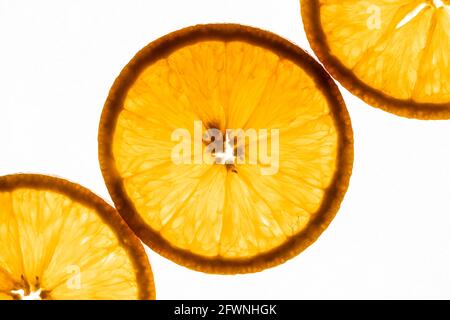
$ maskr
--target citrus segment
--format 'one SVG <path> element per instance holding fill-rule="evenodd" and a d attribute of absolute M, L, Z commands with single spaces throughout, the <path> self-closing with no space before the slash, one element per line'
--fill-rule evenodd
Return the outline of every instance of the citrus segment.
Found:
<path fill-rule="evenodd" d="M 448 69 L 450 64 L 450 6 L 441 1 L 421 0 L 410 1 L 402 0 L 370 0 L 366 1 L 352 0 L 341 1 L 329 0 L 307 0 L 301 2 L 305 29 L 313 49 L 332 75 L 346 87 L 372 105 L 403 116 L 428 119 L 445 119 L 450 117 L 450 86 Z"/>
<path fill-rule="evenodd" d="M 34 175 L 14 175 L 0 178 L 0 292 L 4 298 L 24 299 L 33 295 L 41 299 L 125 299 L 148 298 L 154 294 L 150 268 L 142 247 L 114 210 L 101 200 L 88 191 L 79 186 L 60 179 Z"/>
<path fill-rule="evenodd" d="M 197 270 L 222 273 L 252 272 L 277 264 L 298 253 L 315 239 L 331 220 L 346 189 L 351 169 L 352 151 L 351 127 L 345 107 L 336 88 L 328 76 L 305 52 L 277 36 L 260 30 L 234 25 L 205 25 L 182 30 L 158 40 L 143 49 L 122 72 L 112 89 L 102 115 L 99 137 L 101 166 L 107 185 L 119 211 L 143 241 L 162 254 L 179 263 Z M 196 161 L 195 141 L 190 144 L 187 160 L 181 163 L 173 160 L 173 152 L 179 142 L 172 139 L 179 128 L 194 138 L 199 129 L 202 138 L 208 128 L 222 133 L 224 150 L 213 155 L 215 162 Z M 249 133 L 243 146 L 244 154 L 241 158 L 236 148 L 228 147 L 228 129 L 239 129 Z M 203 155 L 207 144 L 203 141 L 199 148 Z M 257 156 L 253 158 L 252 150 L 259 150 Z"/>

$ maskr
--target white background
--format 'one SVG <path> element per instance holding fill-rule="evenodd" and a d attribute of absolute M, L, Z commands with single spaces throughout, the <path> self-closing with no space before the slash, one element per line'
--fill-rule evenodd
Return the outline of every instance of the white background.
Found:
<path fill-rule="evenodd" d="M 368 106 L 342 89 L 353 123 L 355 139 L 355 159 L 353 175 L 348 193 L 336 218 L 319 240 L 298 257 L 278 267 L 256 274 L 237 276 L 207 275 L 181 267 L 148 250 L 155 277 L 158 299 L 189 299 L 252 298 L 256 299 L 351 298 L 450 298 L 450 121 L 420 121 L 401 118 Z M 54 174 L 81 183 L 109 201 L 97 160 L 97 131 L 100 114 L 111 84 L 122 68 L 140 48 L 160 36 L 183 27 L 199 23 L 218 22 L 236 22 L 270 30 L 292 41 L 311 52 L 301 22 L 298 0 L 258 0 L 220 1 L 216 0 L 104 1 L 0 1 L 0 174 L 27 172 Z"/>

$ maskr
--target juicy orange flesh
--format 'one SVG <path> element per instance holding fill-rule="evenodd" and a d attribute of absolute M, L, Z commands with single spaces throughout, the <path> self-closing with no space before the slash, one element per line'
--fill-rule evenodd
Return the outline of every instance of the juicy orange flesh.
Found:
<path fill-rule="evenodd" d="M 116 166 L 123 180 L 127 194 L 146 223 L 174 246 L 208 257 L 242 258 L 256 255 L 275 248 L 292 236 L 305 229 L 318 210 L 335 171 L 337 148 L 337 134 L 327 101 L 309 75 L 296 64 L 266 49 L 240 41 L 202 41 L 181 48 L 147 67 L 129 90 L 118 119 L 113 140 L 113 150 Z M 188 129 L 193 136 L 193 123 L 199 119 L 205 127 L 212 123 L 216 129 L 279 129 L 279 164 L 277 173 L 262 175 L 263 162 L 236 164 L 233 170 L 223 164 L 175 164 L 171 158 L 171 151 L 177 143 L 171 140 L 171 133 L 178 128 Z M 271 151 L 271 137 L 266 144 Z"/>
<path fill-rule="evenodd" d="M 332 54 L 336 57 L 362 81 L 372 87 L 398 99 L 411 99 L 417 102 L 430 103 L 446 103 L 450 101 L 450 6 L 443 3 L 438 5 L 436 1 L 426 0 L 369 0 L 365 1 L 355 0 L 319 0 L 320 4 L 321 25 L 325 33 Z"/>
<path fill-rule="evenodd" d="M 50 299 L 132 299 L 137 297 L 137 286 L 135 272 L 125 250 L 121 247 L 115 234 L 97 215 L 94 210 L 78 203 L 61 194 L 51 191 L 28 189 L 17 189 L 11 192 L 0 192 L 0 299 L 9 299 L 13 297 L 12 292 L 16 293 L 16 298 L 20 298 L 16 291 L 22 290 L 23 298 L 41 289 Z"/>

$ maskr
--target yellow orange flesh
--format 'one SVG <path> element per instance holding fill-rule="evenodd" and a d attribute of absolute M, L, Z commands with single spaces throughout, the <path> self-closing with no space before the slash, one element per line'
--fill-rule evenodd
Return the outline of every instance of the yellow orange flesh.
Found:
<path fill-rule="evenodd" d="M 134 267 L 126 251 L 122 246 L 113 230 L 101 220 L 94 209 L 81 204 L 56 191 L 21 188 L 10 191 L 0 191 L 0 299 L 25 298 L 34 292 L 42 291 L 42 298 L 55 299 L 136 299 L 138 295 L 138 286 Z M 22 297 L 17 293 L 21 291 Z"/>
<path fill-rule="evenodd" d="M 411 100 L 418 103 L 430 103 L 437 104 L 450 103 L 450 6 L 447 1 L 415 0 L 318 0 L 320 7 L 320 22 L 330 50 L 329 54 L 335 57 L 360 80 L 369 86 L 393 98 L 404 100 Z"/>
<path fill-rule="evenodd" d="M 112 141 L 115 166 L 121 178 L 128 197 L 145 223 L 175 247 L 201 256 L 237 259 L 252 257 L 272 250 L 306 228 L 319 209 L 336 170 L 338 141 L 336 127 L 327 101 L 312 78 L 294 62 L 265 48 L 242 41 L 205 40 L 183 46 L 147 66 L 129 89 L 118 116 Z M 171 133 L 180 127 L 192 131 L 194 120 L 201 120 L 203 125 L 212 124 L 219 129 L 279 129 L 279 171 L 272 175 L 261 175 L 261 164 L 238 164 L 235 171 L 221 164 L 174 164 L 170 154 L 177 142 L 171 141 Z"/>

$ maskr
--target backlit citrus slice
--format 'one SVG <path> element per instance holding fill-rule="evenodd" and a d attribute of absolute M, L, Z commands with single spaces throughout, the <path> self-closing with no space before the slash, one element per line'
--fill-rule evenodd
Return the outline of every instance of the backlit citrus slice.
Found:
<path fill-rule="evenodd" d="M 450 1 L 435 0 L 302 0 L 301 4 L 304 26 L 312 48 L 330 73 L 348 89 L 371 105 L 401 116 L 423 119 L 450 119 Z"/>
<path fill-rule="evenodd" d="M 0 299 L 24 299 L 28 300 L 55 299 L 147 299 L 155 297 L 153 278 L 146 254 L 140 242 L 115 210 L 88 190 L 76 184 L 61 179 L 39 175 L 20 174 L 0 177 Z"/>
<path fill-rule="evenodd" d="M 154 250 L 180 264 L 196 270 L 213 273 L 241 273 L 258 271 L 281 263 L 299 253 L 312 243 L 328 225 L 337 211 L 348 185 L 353 159 L 352 129 L 346 108 L 335 84 L 325 71 L 305 52 L 288 41 L 268 32 L 240 25 L 220 24 L 190 27 L 165 36 L 151 43 L 139 52 L 124 69 L 112 87 L 101 117 L 99 137 L 99 156 L 104 178 L 118 210 L 138 236 Z M 243 130 L 248 134 L 245 143 L 232 133 L 230 129 Z M 223 148 L 207 153 L 211 141 L 218 142 L 220 137 Z M 212 130 L 218 135 L 208 140 Z"/>

